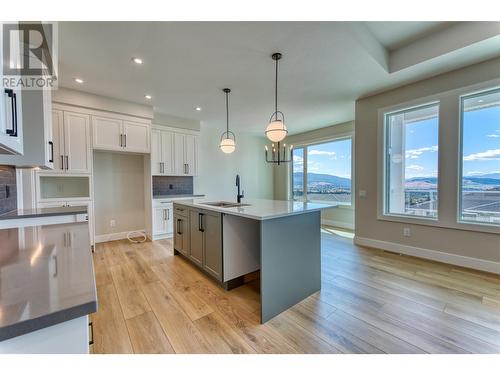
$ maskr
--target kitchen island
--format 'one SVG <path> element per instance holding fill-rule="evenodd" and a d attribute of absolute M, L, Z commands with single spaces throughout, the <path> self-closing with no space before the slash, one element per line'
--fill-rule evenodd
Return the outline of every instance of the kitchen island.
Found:
<path fill-rule="evenodd" d="M 260 270 L 261 323 L 263 323 L 304 299 L 321 288 L 321 224 L 320 211 L 335 205 L 304 202 L 268 200 L 247 200 L 240 204 L 227 201 L 215 201 L 204 198 L 189 200 L 174 203 L 174 250 L 176 254 L 181 254 L 217 280 L 227 289 L 242 285 L 246 275 Z"/>

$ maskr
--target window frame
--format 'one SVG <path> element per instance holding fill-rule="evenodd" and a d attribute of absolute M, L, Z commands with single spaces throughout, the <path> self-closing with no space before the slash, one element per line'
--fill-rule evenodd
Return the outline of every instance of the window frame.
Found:
<path fill-rule="evenodd" d="M 500 227 L 493 225 L 481 225 L 473 222 L 458 222 L 458 200 L 460 199 L 458 185 L 460 176 L 459 171 L 461 161 L 460 140 L 460 96 L 500 89 L 500 77 L 490 80 L 464 86 L 454 89 L 446 90 L 433 94 L 393 104 L 387 103 L 374 110 L 377 112 L 377 147 L 376 176 L 377 182 L 376 201 L 376 216 L 377 220 L 413 225 L 419 225 L 481 233 L 500 234 Z M 437 220 L 420 219 L 415 217 L 384 215 L 383 209 L 384 179 L 384 143 L 384 113 L 400 109 L 414 107 L 428 103 L 439 100 L 440 104 L 439 118 L 440 116 L 439 152 L 443 152 L 444 148 L 448 150 L 446 158 L 439 158 L 438 169 L 438 194 L 443 197 L 442 192 L 452 195 L 451 200 L 439 199 L 438 208 L 440 214 Z M 443 179 L 443 168 L 447 171 L 447 175 L 453 175 L 453 180 Z M 448 162 L 451 157 L 453 163 Z M 454 206 L 449 207 L 452 201 Z"/>
<path fill-rule="evenodd" d="M 464 107 L 464 100 L 477 97 L 492 93 L 500 93 L 500 86 L 494 86 L 489 88 L 484 88 L 481 90 L 477 90 L 467 93 L 463 93 L 459 95 L 459 126 L 458 133 L 459 131 L 458 150 L 458 171 L 457 178 L 458 176 L 457 186 L 456 219 L 457 224 L 469 226 L 481 226 L 487 228 L 491 228 L 500 230 L 500 224 L 494 224 L 478 221 L 470 221 L 462 219 L 462 199 L 463 177 L 463 143 Z"/>
<path fill-rule="evenodd" d="M 383 143 L 382 147 L 383 151 L 383 157 L 382 176 L 383 180 L 382 187 L 382 206 L 381 217 L 405 218 L 417 221 L 423 221 L 438 222 L 439 220 L 440 175 L 439 171 L 440 159 L 439 151 L 440 135 L 440 124 L 441 104 L 439 100 L 433 100 L 429 101 L 424 101 L 420 103 L 407 106 L 397 106 L 397 109 L 382 111 Z M 387 146 L 389 138 L 389 133 L 387 123 L 387 118 L 391 115 L 398 114 L 418 109 L 424 109 L 438 105 L 438 167 L 437 182 L 438 208 L 436 217 L 428 217 L 395 213 L 391 213 L 389 210 L 388 194 L 389 196 L 388 183 L 388 179 L 390 175 L 389 170 L 388 172 L 389 162 L 387 155 Z"/>
<path fill-rule="evenodd" d="M 307 173 L 308 147 L 350 139 L 351 141 L 351 199 L 350 203 L 337 203 L 338 207 L 354 209 L 355 199 L 354 176 L 354 146 L 355 148 L 354 132 L 345 132 L 332 137 L 318 138 L 311 141 L 298 143 L 294 145 L 294 149 L 298 149 L 303 148 L 304 150 L 303 184 L 304 188 L 304 202 L 319 203 L 326 203 L 324 202 L 332 203 L 332 201 L 316 200 L 309 200 L 307 197 Z M 301 200 L 294 199 L 293 192 L 293 162 L 292 160 L 289 175 L 290 181 L 289 192 L 291 200 L 299 202 Z"/>

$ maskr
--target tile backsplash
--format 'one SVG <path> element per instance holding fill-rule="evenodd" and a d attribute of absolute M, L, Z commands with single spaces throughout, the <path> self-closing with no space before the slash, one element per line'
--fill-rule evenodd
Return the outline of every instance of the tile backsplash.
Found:
<path fill-rule="evenodd" d="M 0 214 L 1 214 L 17 209 L 17 197 L 16 176 L 16 172 L 14 167 L 0 165 Z"/>
<path fill-rule="evenodd" d="M 153 176 L 152 183 L 153 196 L 168 195 L 174 195 L 193 194 L 193 177 L 189 176 Z"/>

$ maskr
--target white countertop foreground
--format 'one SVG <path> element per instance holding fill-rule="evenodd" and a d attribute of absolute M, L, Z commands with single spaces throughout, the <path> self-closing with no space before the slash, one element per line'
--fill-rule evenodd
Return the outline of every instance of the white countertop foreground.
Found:
<path fill-rule="evenodd" d="M 217 202 L 221 201 L 226 202 L 235 202 L 229 198 L 228 200 L 201 198 L 185 200 L 176 204 L 214 211 L 232 215 L 245 217 L 258 220 L 263 220 L 294 215 L 336 207 L 338 205 L 334 203 L 329 204 L 305 202 L 275 200 L 253 199 L 243 199 L 242 204 L 249 204 L 249 206 L 244 206 L 228 208 L 217 207 L 204 204 L 205 203 Z"/>

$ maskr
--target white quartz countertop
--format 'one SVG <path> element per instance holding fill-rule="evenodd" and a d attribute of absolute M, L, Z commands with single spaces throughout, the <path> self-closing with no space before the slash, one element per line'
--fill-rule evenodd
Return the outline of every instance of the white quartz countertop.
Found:
<path fill-rule="evenodd" d="M 336 207 L 335 203 L 329 204 L 305 202 L 275 200 L 253 199 L 243 199 L 241 203 L 246 204 L 246 206 L 230 207 L 220 207 L 208 205 L 206 203 L 220 202 L 237 203 L 233 200 L 225 200 L 217 199 L 202 198 L 198 199 L 181 200 L 183 201 L 173 204 L 194 207 L 200 209 L 204 209 L 233 215 L 245 217 L 257 220 L 263 220 L 301 214 Z"/>

